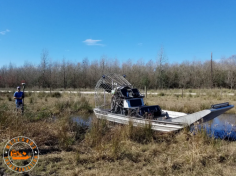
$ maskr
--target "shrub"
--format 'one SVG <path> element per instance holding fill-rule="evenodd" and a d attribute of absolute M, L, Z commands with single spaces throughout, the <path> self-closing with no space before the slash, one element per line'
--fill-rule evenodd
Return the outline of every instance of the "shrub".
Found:
<path fill-rule="evenodd" d="M 84 110 L 91 113 L 93 111 L 91 106 L 90 105 L 88 101 L 85 97 L 82 97 L 81 99 L 74 102 L 72 106 L 72 109 L 75 111 L 79 111 Z"/>
<path fill-rule="evenodd" d="M 32 93 L 33 92 L 24 92 L 24 97 L 31 97 Z"/>
<path fill-rule="evenodd" d="M 12 97 L 8 96 L 8 101 L 12 101 Z"/>
<path fill-rule="evenodd" d="M 59 98 L 63 95 L 59 92 L 53 92 L 51 95 L 51 97 Z"/>
<path fill-rule="evenodd" d="M 39 92 L 38 94 L 38 98 L 42 98 L 46 96 L 47 94 L 44 92 Z"/>
<path fill-rule="evenodd" d="M 212 106 L 210 104 L 206 103 L 201 103 L 200 106 L 200 110 L 208 109 Z"/>
<path fill-rule="evenodd" d="M 33 97 L 30 97 L 29 100 L 30 100 L 30 104 L 34 103 L 33 102 Z"/>
<path fill-rule="evenodd" d="M 71 103 L 68 101 L 57 101 L 55 104 L 56 109 L 60 111 L 62 111 L 69 107 L 71 107 Z"/>
<path fill-rule="evenodd" d="M 33 114 L 28 112 L 26 116 L 28 116 L 29 117 L 31 121 L 36 121 L 45 119 L 51 117 L 52 112 L 51 114 L 50 110 L 46 109 L 47 108 L 42 108 L 41 110 L 36 113 Z M 26 107 L 25 105 L 24 108 Z"/>
<path fill-rule="evenodd" d="M 63 100 L 65 101 L 59 101 L 55 103 L 55 106 L 57 110 L 62 111 L 68 108 L 71 108 L 72 111 L 86 111 L 90 113 L 93 111 L 91 106 L 90 105 L 88 101 L 85 97 L 83 97 L 79 100 L 73 101 L 65 100 L 67 101 Z"/>
<path fill-rule="evenodd" d="M 163 92 L 161 92 L 157 95 L 161 96 L 165 96 L 165 93 Z"/>

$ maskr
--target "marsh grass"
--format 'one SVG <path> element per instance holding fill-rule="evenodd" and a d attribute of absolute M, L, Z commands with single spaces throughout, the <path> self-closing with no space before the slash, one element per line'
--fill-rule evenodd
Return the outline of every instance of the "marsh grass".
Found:
<path fill-rule="evenodd" d="M 36 116 L 35 120 L 40 120 L 51 117 L 51 113 L 52 115 L 51 111 L 45 108 L 42 108 L 40 111 L 35 114 Z"/>
<path fill-rule="evenodd" d="M 59 146 L 62 150 L 66 150 L 66 151 L 70 150 L 70 147 L 74 142 L 73 136 L 69 133 L 70 131 L 70 127 L 68 123 L 68 121 L 69 120 L 65 119 L 61 121 L 60 126 L 57 133 L 58 143 L 59 141 Z"/>
<path fill-rule="evenodd" d="M 128 135 L 129 139 L 130 139 L 137 142 L 141 143 L 145 144 L 143 143 L 148 143 L 152 141 L 153 139 L 154 131 L 151 129 L 152 127 L 150 122 L 145 124 L 144 126 L 136 126 L 138 127 L 133 126 L 133 124 L 130 120 L 128 127 Z"/>
<path fill-rule="evenodd" d="M 7 97 L 8 101 L 12 101 L 12 95 L 8 94 L 7 93 Z"/>
<path fill-rule="evenodd" d="M 120 157 L 122 149 L 122 145 L 121 144 L 122 138 L 121 134 L 122 130 L 121 126 L 119 126 L 118 129 L 115 130 L 112 137 L 112 143 L 111 148 L 112 152 L 112 156 L 114 159 L 118 159 Z"/>
<path fill-rule="evenodd" d="M 142 127 L 134 127 L 131 121 L 128 125 L 112 125 L 103 119 L 101 120 L 94 118 L 90 127 L 86 128 L 81 124 L 77 124 L 72 121 L 69 114 L 74 111 L 89 112 L 83 108 L 90 109 L 93 107 L 93 96 L 90 95 L 84 96 L 75 95 L 73 98 L 63 94 L 58 98 L 43 95 L 41 100 L 36 92 L 30 96 L 25 98 L 27 108 L 24 115 L 18 115 L 12 110 L 15 106 L 13 102 L 7 100 L 7 94 L 3 95 L 3 101 L 0 102 L 0 147 L 4 146 L 7 140 L 20 135 L 29 137 L 35 141 L 41 151 L 47 152 L 40 154 L 40 161 L 37 165 L 30 173 L 32 175 L 232 175 L 236 172 L 235 168 L 236 162 L 236 143 L 232 141 L 216 139 L 207 135 L 205 130 L 196 128 L 197 132 L 191 133 L 189 127 L 175 133 L 162 133 L 152 131 L 149 123 Z M 204 95 L 197 92 L 197 95 L 186 95 L 183 97 L 172 94 L 180 90 L 171 90 L 171 95 L 168 90 L 163 90 L 165 96 L 148 96 L 148 104 L 160 104 L 163 109 L 169 109 L 187 112 L 195 112 L 212 104 L 220 103 L 217 99 L 215 94 Z M 223 99 L 219 101 L 229 100 L 235 103 L 235 97 L 225 96 L 222 90 L 222 95 L 216 94 Z M 5 167 L 3 160 L 0 160 L 0 171 Z M 15 174 L 5 168 L 4 173 L 9 175 Z M 55 120 L 52 119 L 52 113 L 57 116 Z M 38 115 L 42 117 L 37 119 Z"/>
<path fill-rule="evenodd" d="M 32 104 L 33 104 L 34 100 L 33 102 L 33 97 L 30 97 L 29 99 L 29 103 Z"/>
<path fill-rule="evenodd" d="M 161 96 L 165 96 L 165 93 L 163 92 L 161 92 L 157 95 Z"/>
<path fill-rule="evenodd" d="M 47 96 L 47 93 L 43 92 L 39 92 L 38 94 L 38 98 L 42 99 L 43 98 Z"/>
<path fill-rule="evenodd" d="M 59 98 L 62 97 L 61 93 L 59 92 L 53 92 L 51 95 L 51 97 Z"/>
<path fill-rule="evenodd" d="M 178 133 L 168 133 L 166 134 L 153 132 L 152 135 L 149 134 L 153 140 L 134 140 L 132 136 L 127 135 L 122 135 L 123 133 L 127 134 L 130 129 L 134 133 L 134 129 L 143 130 L 142 135 L 143 139 L 147 139 L 144 134 L 146 130 L 140 129 L 131 125 L 131 123 L 127 126 L 123 126 L 119 125 L 114 128 L 107 131 L 105 135 L 102 132 L 102 121 L 98 121 L 96 124 L 96 130 L 90 132 L 99 134 L 99 140 L 90 146 L 97 152 L 97 146 L 99 146 L 100 152 L 86 157 L 81 150 L 76 156 L 78 163 L 87 166 L 92 163 L 96 163 L 97 158 L 100 163 L 111 163 L 109 164 L 113 169 L 112 165 L 118 166 L 124 169 L 122 174 L 127 173 L 126 168 L 130 168 L 127 170 L 133 170 L 134 176 L 137 172 L 136 168 L 142 166 L 142 175 L 147 175 L 151 173 L 155 175 L 177 175 L 175 174 L 193 175 L 200 174 L 214 175 L 218 172 L 226 174 L 226 175 L 231 173 L 222 167 L 218 168 L 218 164 L 225 165 L 229 162 L 233 164 L 235 159 L 230 159 L 229 154 L 229 150 L 223 146 L 231 146 L 229 142 L 215 139 L 208 136 L 204 130 L 199 130 L 195 132 L 195 134 L 189 132 L 189 128 L 187 127 Z M 111 172 L 109 169 L 101 168 L 95 166 L 99 173 L 119 173 L 118 167 Z M 90 134 L 90 141 L 92 136 L 97 141 L 97 136 L 93 136 Z M 82 172 L 89 174 L 89 170 L 86 169 Z M 149 171 L 151 167 L 153 171 Z M 236 152 L 234 149 L 234 156 Z"/>
<path fill-rule="evenodd" d="M 71 122 L 71 124 L 69 124 L 73 127 L 71 127 L 73 132 L 74 132 L 74 137 L 76 142 L 78 143 L 84 140 L 85 138 L 85 134 L 87 133 L 88 127 L 82 124 L 79 124 L 75 122 Z"/>
<path fill-rule="evenodd" d="M 24 92 L 24 97 L 31 97 L 33 93 L 31 92 Z"/>
<path fill-rule="evenodd" d="M 91 113 L 93 111 L 91 106 L 88 101 L 85 97 L 82 97 L 78 100 L 69 100 L 71 99 L 64 100 L 60 100 L 55 103 L 55 107 L 57 111 L 62 112 L 66 110 L 69 110 L 71 112 L 76 112 L 83 111 L 89 113 Z"/>
<path fill-rule="evenodd" d="M 54 105 L 57 110 L 61 112 L 65 110 L 67 108 L 71 107 L 71 104 L 69 100 L 58 100 L 60 101 L 56 101 L 55 105 Z"/>
<path fill-rule="evenodd" d="M 183 99 L 181 94 L 176 94 L 178 90 L 172 91 L 174 92 L 169 91 L 165 91 L 165 92 L 164 96 L 150 96 L 145 100 L 146 104 L 151 105 L 153 105 L 158 104 L 162 109 L 188 113 L 192 113 L 206 109 L 212 108 L 211 107 L 211 105 L 226 102 L 230 102 L 230 104 L 236 105 L 236 101 L 235 95 L 233 95 L 223 94 L 223 90 L 221 93 L 219 89 L 207 90 L 193 90 L 191 91 L 197 94 L 184 94 Z M 231 109 L 225 113 L 236 113 L 236 112 L 235 108 Z M 188 90 L 184 90 L 185 93 Z"/>
<path fill-rule="evenodd" d="M 82 111 L 80 110 L 86 111 L 90 113 L 93 111 L 92 108 L 92 107 L 89 102 L 85 97 L 81 97 L 80 100 L 74 101 L 72 104 L 72 109 L 75 111 Z"/>
<path fill-rule="evenodd" d="M 33 140 L 37 138 L 37 143 L 39 146 L 48 142 L 48 139 L 54 139 L 55 135 L 53 135 L 53 131 L 50 130 L 52 129 L 46 122 L 40 121 L 36 123 L 29 122 L 27 118 L 23 116 L 20 115 L 20 116 L 14 113 L 8 112 L 1 112 L 0 114 L 1 118 L 0 122 L 1 126 L 1 133 L 2 139 L 10 139 L 16 136 L 26 136 L 32 138 Z"/>
<path fill-rule="evenodd" d="M 88 133 L 86 135 L 86 141 L 87 141 L 89 146 L 92 147 L 96 148 L 98 151 L 102 146 L 102 140 L 109 131 L 111 129 L 109 129 L 107 120 L 103 119 L 94 119 L 92 123 Z"/>

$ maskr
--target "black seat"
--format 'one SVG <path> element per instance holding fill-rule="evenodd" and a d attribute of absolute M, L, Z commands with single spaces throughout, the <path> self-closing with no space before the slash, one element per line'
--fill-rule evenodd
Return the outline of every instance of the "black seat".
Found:
<path fill-rule="evenodd" d="M 132 89 L 132 96 L 135 97 L 139 97 L 140 95 L 140 94 L 138 90 L 139 89 Z"/>
<path fill-rule="evenodd" d="M 124 97 L 127 97 L 127 91 L 128 93 L 127 89 L 121 89 L 121 92 Z"/>

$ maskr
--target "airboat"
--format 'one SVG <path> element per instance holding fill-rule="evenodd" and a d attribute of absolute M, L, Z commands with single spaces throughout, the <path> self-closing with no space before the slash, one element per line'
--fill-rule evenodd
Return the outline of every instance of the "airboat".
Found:
<path fill-rule="evenodd" d="M 134 126 L 143 126 L 150 123 L 152 129 L 157 131 L 168 132 L 179 130 L 187 126 L 189 126 L 195 123 L 203 123 L 213 119 L 228 110 L 234 107 L 227 102 L 226 103 L 216 104 L 212 105 L 210 109 L 206 109 L 195 113 L 189 114 L 178 112 L 166 110 L 162 110 L 160 106 L 156 105 L 148 106 L 144 104 L 144 95 L 127 80 L 125 75 L 113 74 L 107 74 L 102 76 L 98 81 L 95 88 L 95 105 L 94 112 L 97 118 L 101 119 L 105 119 L 111 122 L 122 124 L 129 124 L 131 121 Z"/>

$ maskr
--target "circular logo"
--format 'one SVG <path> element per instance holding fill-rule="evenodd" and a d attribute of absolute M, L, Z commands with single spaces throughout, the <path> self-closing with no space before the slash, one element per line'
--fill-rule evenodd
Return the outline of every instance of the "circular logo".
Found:
<path fill-rule="evenodd" d="M 39 159 L 39 151 L 37 146 L 34 141 L 27 137 L 19 136 L 20 137 L 16 137 L 7 142 L 7 143 L 4 148 L 3 153 L 3 157 L 4 161 L 8 168 L 12 170 L 13 171 L 20 173 L 27 172 L 33 169 L 37 163 Z"/>

